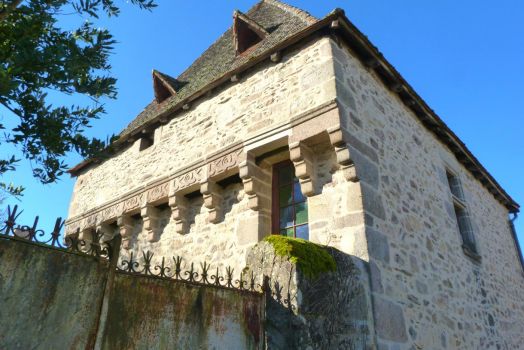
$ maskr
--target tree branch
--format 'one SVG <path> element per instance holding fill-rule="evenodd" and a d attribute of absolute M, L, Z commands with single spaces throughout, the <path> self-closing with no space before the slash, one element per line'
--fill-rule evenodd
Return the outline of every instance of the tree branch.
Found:
<path fill-rule="evenodd" d="M 0 12 L 0 21 L 4 20 L 7 16 L 21 4 L 23 0 L 13 0 L 13 1 L 7 4 L 8 5 L 3 5 L 3 9 Z"/>

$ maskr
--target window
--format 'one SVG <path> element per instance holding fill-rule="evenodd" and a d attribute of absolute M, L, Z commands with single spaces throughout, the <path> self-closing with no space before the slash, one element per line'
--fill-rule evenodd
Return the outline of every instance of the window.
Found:
<path fill-rule="evenodd" d="M 263 27 L 247 16 L 239 11 L 235 11 L 234 16 L 233 34 L 236 51 L 237 55 L 241 54 L 253 47 L 260 42 L 266 37 L 268 33 Z"/>
<path fill-rule="evenodd" d="M 302 193 L 299 181 L 295 176 L 293 163 L 290 161 L 284 161 L 273 166 L 273 201 L 272 210 L 273 232 L 289 237 L 293 237 L 305 239 L 309 239 L 308 216 L 307 198 Z"/>
<path fill-rule="evenodd" d="M 478 258 L 475 240 L 472 227 L 465 200 L 461 184 L 459 178 L 447 169 L 446 173 L 449 186 L 452 195 L 455 214 L 459 231 L 462 238 L 464 251 L 469 255 L 473 257 Z"/>
<path fill-rule="evenodd" d="M 154 144 L 154 135 L 152 132 L 151 134 L 147 134 L 143 136 L 140 140 L 139 151 L 142 151 L 150 147 Z"/>

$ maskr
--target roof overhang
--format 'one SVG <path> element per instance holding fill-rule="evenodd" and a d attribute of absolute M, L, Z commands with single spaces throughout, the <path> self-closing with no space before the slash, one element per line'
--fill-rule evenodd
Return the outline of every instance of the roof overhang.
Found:
<path fill-rule="evenodd" d="M 208 84 L 190 96 L 169 108 L 159 109 L 159 114 L 136 130 L 115 141 L 110 147 L 117 149 L 127 144 L 138 137 L 144 129 L 151 129 L 161 125 L 174 116 L 175 112 L 186 108 L 188 104 L 206 94 L 221 85 L 227 83 L 244 71 L 268 59 L 272 55 L 281 51 L 319 32 L 325 32 L 333 35 L 343 40 L 362 63 L 370 70 L 374 71 L 388 89 L 397 94 L 401 100 L 436 137 L 448 147 L 462 165 L 501 203 L 512 213 L 519 213 L 519 205 L 511 198 L 458 137 L 414 90 L 400 74 L 384 57 L 378 50 L 349 20 L 342 9 L 336 9 L 324 18 L 314 23 L 240 66 Z M 87 159 L 68 171 L 73 176 L 77 176 L 81 170 L 94 163 L 95 159 Z"/>

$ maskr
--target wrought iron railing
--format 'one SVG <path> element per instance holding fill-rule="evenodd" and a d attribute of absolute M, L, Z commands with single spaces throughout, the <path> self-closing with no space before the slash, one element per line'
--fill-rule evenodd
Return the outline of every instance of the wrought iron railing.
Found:
<path fill-rule="evenodd" d="M 184 259 L 178 255 L 168 259 L 162 257 L 160 264 L 152 264 L 154 253 L 147 251 L 142 251 L 142 260 L 137 260 L 132 251 L 128 258 L 123 258 L 117 266 L 117 271 L 130 274 L 157 277 L 196 284 L 252 292 L 262 292 L 264 288 L 262 281 L 258 281 L 252 272 L 248 277 L 240 273 L 238 278 L 235 278 L 234 269 L 229 266 L 225 267 L 223 272 L 218 268 L 211 270 L 211 265 L 206 262 L 200 263 L 196 266 L 192 263 L 184 264 Z M 101 234 L 98 230 L 91 232 L 90 240 L 79 239 L 79 232 L 62 238 L 62 230 L 65 222 L 61 217 L 57 218 L 52 231 L 48 233 L 38 228 L 39 216 L 35 217 L 32 225 L 21 225 L 17 223 L 22 211 L 16 206 L 7 208 L 7 218 L 0 230 L 0 237 L 7 237 L 21 241 L 34 243 L 60 250 L 106 259 L 111 259 L 111 242 L 100 243 Z"/>
<path fill-rule="evenodd" d="M 221 269 L 218 268 L 211 270 L 211 265 L 205 261 L 201 263 L 196 268 L 194 263 L 189 263 L 185 266 L 183 265 L 184 259 L 178 255 L 166 260 L 171 261 L 168 265 L 164 256 L 157 265 L 152 263 L 154 253 L 147 251 L 142 251 L 142 264 L 138 261 L 132 251 L 127 259 L 123 259 L 117 266 L 117 270 L 126 273 L 143 275 L 188 282 L 194 284 L 205 285 L 230 289 L 234 289 L 243 291 L 262 292 L 264 288 L 261 280 L 259 282 L 252 271 L 249 276 L 244 276 L 241 272 L 238 278 L 235 278 L 234 269 L 230 266 L 225 266 L 225 273 L 221 273 Z"/>
<path fill-rule="evenodd" d="M 9 237 L 20 240 L 39 244 L 58 249 L 106 259 L 110 258 L 110 243 L 99 244 L 100 233 L 94 231 L 92 241 L 80 240 L 77 235 L 71 235 L 66 237 L 62 237 L 62 231 L 65 221 L 60 217 L 57 218 L 52 231 L 47 233 L 43 230 L 38 228 L 39 216 L 36 216 L 32 225 L 23 225 L 16 223 L 22 212 L 16 204 L 13 208 L 7 206 L 7 218 L 0 230 L 0 236 Z"/>

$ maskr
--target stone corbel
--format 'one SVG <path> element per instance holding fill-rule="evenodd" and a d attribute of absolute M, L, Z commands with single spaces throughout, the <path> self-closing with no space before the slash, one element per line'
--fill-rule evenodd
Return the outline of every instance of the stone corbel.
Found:
<path fill-rule="evenodd" d="M 255 164 L 254 156 L 248 155 L 246 160 L 239 163 L 239 176 L 242 180 L 244 187 L 244 191 L 248 198 L 248 207 L 253 210 L 258 211 L 263 207 L 263 202 L 266 198 L 267 194 L 270 193 L 269 180 L 270 182 L 268 175 L 264 174 L 263 170 Z"/>
<path fill-rule="evenodd" d="M 156 242 L 160 239 L 159 220 L 159 210 L 155 207 L 151 205 L 146 205 L 141 208 L 141 216 L 143 220 L 143 232 L 145 232 L 148 242 Z"/>
<path fill-rule="evenodd" d="M 220 219 L 221 211 L 222 200 L 221 189 L 219 185 L 215 182 L 208 180 L 209 181 L 202 182 L 200 190 L 203 196 L 204 201 L 204 205 L 209 211 L 209 222 L 213 223 L 217 223 Z"/>
<path fill-rule="evenodd" d="M 307 197 L 315 195 L 315 191 L 316 177 L 313 159 L 313 154 L 310 148 L 302 142 L 294 142 L 289 145 L 290 155 L 290 159 L 293 163 L 295 168 L 295 176 L 299 179 L 303 195 L 307 196 Z"/>
<path fill-rule="evenodd" d="M 133 231 L 133 220 L 130 216 L 126 215 L 122 215 L 117 218 L 117 225 L 119 228 L 119 232 L 122 240 L 121 244 L 123 249 L 130 249 L 131 247 L 131 242 Z"/>
<path fill-rule="evenodd" d="M 88 243 L 92 242 L 93 238 L 93 232 L 94 228 L 90 227 L 84 227 L 84 228 L 80 230 L 80 233 L 78 239 L 87 243 Z"/>
<path fill-rule="evenodd" d="M 187 216 L 188 206 L 188 202 L 184 195 L 180 194 L 175 194 L 171 196 L 170 195 L 168 203 L 171 209 L 171 217 L 175 223 L 175 231 L 180 234 L 184 234 L 188 232 L 188 225 Z"/>
<path fill-rule="evenodd" d="M 78 247 L 79 250 L 85 252 L 89 252 L 94 238 L 94 232 L 95 228 L 91 226 L 87 226 L 83 228 L 80 231 L 78 238 L 81 243 Z"/>
<path fill-rule="evenodd" d="M 338 166 L 342 171 L 346 180 L 353 182 L 359 181 L 358 179 L 353 161 L 350 156 L 350 152 L 344 139 L 342 130 L 339 126 L 327 129 L 329 136 L 331 144 L 334 148 L 337 162 Z"/>
<path fill-rule="evenodd" d="M 111 240 L 115 237 L 115 232 L 114 228 L 110 225 L 106 223 L 101 224 L 97 225 L 96 229 L 99 234 L 99 242 L 97 243 L 103 243 L 107 242 Z"/>

